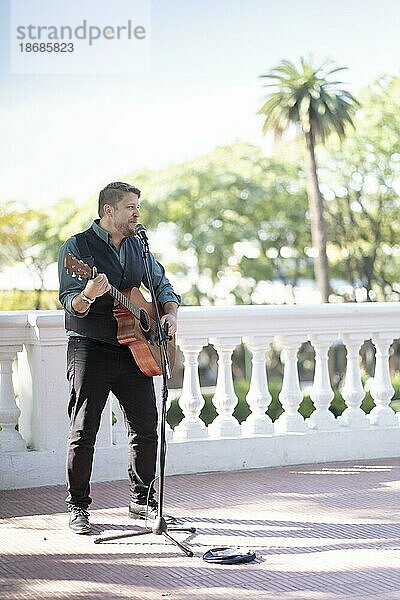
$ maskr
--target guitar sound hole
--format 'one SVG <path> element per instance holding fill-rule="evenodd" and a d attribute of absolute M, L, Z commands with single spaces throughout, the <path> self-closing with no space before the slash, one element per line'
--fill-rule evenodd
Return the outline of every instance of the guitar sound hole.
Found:
<path fill-rule="evenodd" d="M 145 310 L 141 308 L 140 313 L 140 325 L 143 332 L 144 333 L 148 333 L 150 330 L 150 321 L 149 316 Z"/>

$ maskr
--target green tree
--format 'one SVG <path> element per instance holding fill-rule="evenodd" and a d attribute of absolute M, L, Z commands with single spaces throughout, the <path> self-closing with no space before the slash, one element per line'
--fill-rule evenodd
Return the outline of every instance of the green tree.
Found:
<path fill-rule="evenodd" d="M 329 152 L 321 172 L 321 188 L 325 197 L 327 211 L 330 242 L 332 250 L 332 275 L 350 283 L 352 290 L 343 292 L 346 298 L 352 300 L 356 299 L 358 289 L 362 298 L 369 300 L 398 300 L 400 295 L 400 218 L 399 184 L 400 180 L 400 78 L 381 79 L 360 93 L 363 109 L 357 113 L 355 120 L 355 131 L 340 146 L 332 141 L 328 148 Z"/>
<path fill-rule="evenodd" d="M 19 207 L 12 201 L 7 201 L 0 208 L 0 234 L 2 242 L 0 248 L 0 267 L 3 268 L 21 261 L 22 247 L 23 249 L 27 236 L 27 228 L 34 214 L 33 210 L 24 210 Z"/>
<path fill-rule="evenodd" d="M 0 209 L 0 233 L 2 240 L 0 259 L 2 267 L 23 263 L 33 279 L 35 287 L 35 296 L 31 308 L 38 309 L 42 308 L 42 297 L 45 286 L 45 277 L 48 267 L 57 261 L 59 248 L 67 235 L 65 230 L 76 211 L 75 203 L 71 200 L 64 199 L 48 209 L 41 209 L 37 210 L 25 209 L 12 202 L 8 202 Z"/>
<path fill-rule="evenodd" d="M 328 302 L 330 290 L 329 268 L 326 249 L 327 237 L 324 210 L 318 179 L 315 145 L 319 142 L 324 143 L 329 135 L 334 132 L 342 139 L 345 135 L 346 125 L 352 125 L 352 115 L 358 103 L 349 92 L 338 87 L 342 82 L 331 80 L 332 75 L 345 69 L 340 67 L 331 68 L 331 63 L 325 63 L 318 67 L 302 58 L 298 69 L 291 61 L 285 60 L 267 74 L 260 76 L 271 82 L 265 85 L 271 89 L 258 113 L 265 116 L 263 132 L 273 131 L 276 136 L 280 136 L 291 126 L 296 126 L 304 137 L 306 149 L 306 159 L 305 170 L 310 213 L 312 242 L 317 253 L 314 264 L 316 282 L 323 302 Z"/>
<path fill-rule="evenodd" d="M 291 287 L 295 286 L 301 277 L 310 277 L 312 273 L 311 259 L 303 253 L 304 247 L 310 246 L 309 223 L 303 218 L 307 208 L 306 192 L 299 183 L 300 175 L 298 167 L 264 157 L 260 149 L 249 144 L 237 143 L 229 146 L 220 147 L 193 162 L 179 164 L 159 172 L 148 172 L 129 176 L 144 192 L 141 218 L 150 229 L 158 229 L 153 241 L 171 239 L 171 244 L 161 258 L 170 271 L 185 283 L 184 298 L 185 304 L 269 302 L 268 294 L 263 285 L 266 280 L 280 281 Z"/>

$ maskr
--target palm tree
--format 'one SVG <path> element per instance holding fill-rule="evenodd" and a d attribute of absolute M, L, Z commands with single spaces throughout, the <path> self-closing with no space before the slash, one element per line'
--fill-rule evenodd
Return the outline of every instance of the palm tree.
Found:
<path fill-rule="evenodd" d="M 314 262 L 315 277 L 322 301 L 327 303 L 330 293 L 329 270 L 326 248 L 327 241 L 323 202 L 319 186 L 315 150 L 316 142 L 324 143 L 331 133 L 336 133 L 340 139 L 344 138 L 347 124 L 353 126 L 352 115 L 359 104 L 349 92 L 339 87 L 343 82 L 330 80 L 333 74 L 346 69 L 345 67 L 332 67 L 332 63 L 329 61 L 316 68 L 311 61 L 307 62 L 302 57 L 299 69 L 290 61 L 284 60 L 267 74 L 260 76 L 271 81 L 265 86 L 271 89 L 258 113 L 266 116 L 263 126 L 263 133 L 271 131 L 278 137 L 293 125 L 299 130 L 304 137 L 306 145 L 306 181 L 310 212 L 312 243 L 317 252 Z"/>

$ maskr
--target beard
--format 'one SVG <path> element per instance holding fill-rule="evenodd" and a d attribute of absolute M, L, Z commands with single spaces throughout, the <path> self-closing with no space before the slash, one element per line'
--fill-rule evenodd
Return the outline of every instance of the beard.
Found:
<path fill-rule="evenodd" d="M 133 222 L 116 222 L 115 225 L 116 230 L 124 237 L 129 237 L 134 235 L 135 234 L 136 222 L 131 221 Z"/>

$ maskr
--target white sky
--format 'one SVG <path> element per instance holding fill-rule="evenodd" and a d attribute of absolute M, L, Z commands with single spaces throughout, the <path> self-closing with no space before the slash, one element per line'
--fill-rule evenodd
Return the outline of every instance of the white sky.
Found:
<path fill-rule="evenodd" d="M 0 166 L 1 170 L 0 201 L 15 199 L 34 205 L 46 206 L 62 197 L 71 196 L 82 202 L 111 180 L 117 180 L 136 168 L 152 168 L 194 157 L 215 147 L 239 139 L 260 144 L 265 142 L 260 134 L 260 118 L 255 115 L 263 96 L 262 82 L 257 78 L 284 58 L 295 60 L 311 53 L 319 62 L 328 57 L 350 69 L 343 77 L 353 92 L 382 74 L 399 74 L 400 56 L 400 0 L 246 0 L 153 0 L 152 5 L 151 45 L 152 65 L 150 73 L 143 75 L 10 75 L 8 60 L 8 30 L 9 0 L 0 0 L 1 45 L 0 72 Z M 119 0 L 112 0 L 117 10 Z"/>

